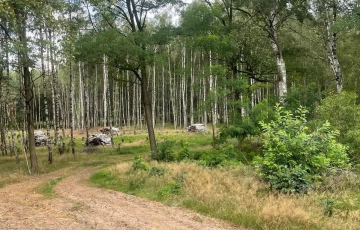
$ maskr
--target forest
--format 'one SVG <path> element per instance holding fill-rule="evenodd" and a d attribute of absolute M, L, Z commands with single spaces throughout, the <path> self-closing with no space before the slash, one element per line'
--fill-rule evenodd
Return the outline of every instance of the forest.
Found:
<path fill-rule="evenodd" d="M 255 165 L 259 170 L 257 175 L 273 189 L 289 194 L 305 192 L 332 168 L 334 172 L 356 173 L 360 168 L 360 114 L 358 77 L 360 73 L 360 2 L 356 0 L 196 0 L 189 2 L 175 0 L 0 0 L 0 156 L 11 156 L 18 160 L 20 155 L 28 154 L 30 161 L 29 171 L 36 173 L 40 170 L 34 133 L 42 129 L 48 138 L 46 142 L 47 162 L 53 164 L 53 154 L 77 154 L 74 133 L 84 129 L 85 135 L 82 145 L 89 139 L 89 131 L 95 127 L 118 127 L 120 136 L 116 141 L 125 142 L 121 135 L 145 132 L 151 158 L 160 162 L 198 160 L 200 165 L 211 167 L 239 162 L 246 165 Z M 158 130 L 170 130 L 183 134 L 189 125 L 203 123 L 208 129 L 212 154 L 192 154 L 187 141 L 178 143 L 158 136 Z M 143 169 L 147 167 L 142 157 L 136 157 L 133 167 Z"/>

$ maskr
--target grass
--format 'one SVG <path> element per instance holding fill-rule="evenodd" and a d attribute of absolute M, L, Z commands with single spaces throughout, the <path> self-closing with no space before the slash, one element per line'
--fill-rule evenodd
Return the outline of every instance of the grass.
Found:
<path fill-rule="evenodd" d="M 46 183 L 40 187 L 39 192 L 44 195 L 45 198 L 50 199 L 55 197 L 55 193 L 54 193 L 53 189 L 56 184 L 62 180 L 62 178 L 60 177 L 58 178 L 56 178 Z"/>
<path fill-rule="evenodd" d="M 287 195 L 270 191 L 265 184 L 261 183 L 255 174 L 253 168 L 248 166 L 230 166 L 210 168 L 204 168 L 192 162 L 168 163 L 161 163 L 150 161 L 148 165 L 148 170 L 134 170 L 132 162 L 121 163 L 99 171 L 92 176 L 91 181 L 98 186 L 116 190 L 162 202 L 169 205 L 188 208 L 200 213 L 224 220 L 251 229 L 287 229 L 291 230 L 300 229 L 358 229 L 358 223 L 360 222 L 359 193 L 357 189 L 358 184 L 345 182 L 349 188 L 330 191 L 323 191 L 315 189 L 306 195 Z M 332 216 L 326 214 L 327 208 L 332 210 Z M 150 170 L 155 168 L 162 169 L 160 174 L 155 174 L 160 170 Z M 326 199 L 334 202 L 326 203 Z"/>

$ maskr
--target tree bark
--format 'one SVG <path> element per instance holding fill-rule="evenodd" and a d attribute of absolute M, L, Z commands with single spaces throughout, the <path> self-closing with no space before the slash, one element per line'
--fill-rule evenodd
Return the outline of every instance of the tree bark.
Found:
<path fill-rule="evenodd" d="M 107 103 L 107 99 L 108 81 L 108 75 L 107 62 L 107 58 L 105 55 L 103 58 L 103 79 L 104 77 L 103 84 L 103 109 L 104 107 L 103 116 L 103 127 L 106 127 L 107 125 L 107 112 L 108 108 Z"/>
<path fill-rule="evenodd" d="M 44 100 L 45 122 L 46 130 L 46 134 L 48 138 L 46 143 L 48 150 L 48 161 L 51 165 L 53 161 L 52 150 L 52 146 L 50 133 L 49 116 L 47 98 L 47 83 L 45 66 L 44 59 L 44 47 L 45 46 L 41 45 L 41 54 L 40 52 L 41 58 L 41 65 L 43 78 L 42 76 L 43 84 L 44 93 L 43 91 L 44 97 L 43 95 Z M 43 34 L 41 29 L 40 31 L 40 36 L 41 40 L 43 40 Z M 43 43 L 44 41 L 41 41 L 43 45 Z"/>
<path fill-rule="evenodd" d="M 17 24 L 19 31 L 18 38 L 23 47 L 21 51 L 19 52 L 20 54 L 19 60 L 22 67 L 22 73 L 24 89 L 25 102 L 25 106 L 26 110 L 25 113 L 28 138 L 28 148 L 30 155 L 31 169 L 33 173 L 38 173 L 38 163 L 36 154 L 35 149 L 34 124 L 33 117 L 33 106 L 32 102 L 33 98 L 33 85 L 31 77 L 30 66 L 30 60 L 27 51 L 28 44 L 27 43 L 26 30 L 26 26 L 27 14 L 23 10 L 25 9 L 16 9 L 15 12 L 16 16 Z"/>
<path fill-rule="evenodd" d="M 285 62 L 283 58 L 282 53 L 279 42 L 278 36 L 278 32 L 276 27 L 277 23 L 277 17 L 275 14 L 275 10 L 271 11 L 271 16 L 270 18 L 274 20 L 269 22 L 269 27 L 270 35 L 269 33 L 270 42 L 271 42 L 274 55 L 275 55 L 278 72 L 278 91 L 280 101 L 283 105 L 287 91 L 287 78 L 286 67 Z"/>
<path fill-rule="evenodd" d="M 329 49 L 328 53 L 328 57 L 329 63 L 333 72 L 334 72 L 337 89 L 337 93 L 341 93 L 342 89 L 342 72 L 337 53 L 337 33 L 332 30 L 334 29 L 330 26 L 335 24 L 337 20 L 337 10 L 336 5 L 334 2 L 331 6 L 329 5 L 325 6 L 326 10 L 325 23 L 327 34 L 327 42 Z M 332 22 L 331 24 L 329 18 L 332 18 Z M 329 9 L 332 8 L 332 10 Z"/>
<path fill-rule="evenodd" d="M 152 122 L 152 113 L 150 96 L 148 90 L 148 83 L 146 71 L 145 64 L 142 66 L 141 73 L 141 90 L 143 107 L 145 111 L 145 116 L 147 127 L 150 144 L 150 148 L 153 154 L 157 154 L 157 148 L 153 123 Z"/>

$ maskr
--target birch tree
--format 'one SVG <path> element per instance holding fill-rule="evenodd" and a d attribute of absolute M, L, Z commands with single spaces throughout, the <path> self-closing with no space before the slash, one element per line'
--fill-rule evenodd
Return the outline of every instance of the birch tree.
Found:
<path fill-rule="evenodd" d="M 338 49 L 338 39 L 340 34 L 345 34 L 353 28 L 352 22 L 348 23 L 348 18 L 352 16 L 352 11 L 356 6 L 353 1 L 329 0 L 314 0 L 311 5 L 311 9 L 314 14 L 312 19 L 315 24 L 316 32 L 322 41 L 322 46 L 327 56 L 327 60 L 334 75 L 334 78 L 336 82 L 336 89 L 337 93 L 341 93 L 343 86 L 343 77 L 342 70 L 339 58 Z"/>
<path fill-rule="evenodd" d="M 9 9 L 13 10 L 14 15 L 14 19 L 16 30 L 16 35 L 18 40 L 18 44 L 19 64 L 21 68 L 20 72 L 22 76 L 24 95 L 25 106 L 26 110 L 25 113 L 27 134 L 28 148 L 30 155 L 31 168 L 32 172 L 37 173 L 39 168 L 36 154 L 35 149 L 34 124 L 33 111 L 33 85 L 32 78 L 30 70 L 32 62 L 29 56 L 29 52 L 30 48 L 28 42 L 27 30 L 28 28 L 27 20 L 30 12 L 33 10 L 39 9 L 41 5 L 36 0 L 30 3 L 19 1 L 11 2 L 11 5 L 9 5 Z"/>
<path fill-rule="evenodd" d="M 286 64 L 282 52 L 281 39 L 279 34 L 285 23 L 291 16 L 296 16 L 300 19 L 309 12 L 307 12 L 308 0 L 255 0 L 245 4 L 236 6 L 235 9 L 251 19 L 253 23 L 264 31 L 270 42 L 276 62 L 277 70 L 277 88 L 280 100 L 283 104 L 288 89 L 287 82 L 287 75 Z"/>

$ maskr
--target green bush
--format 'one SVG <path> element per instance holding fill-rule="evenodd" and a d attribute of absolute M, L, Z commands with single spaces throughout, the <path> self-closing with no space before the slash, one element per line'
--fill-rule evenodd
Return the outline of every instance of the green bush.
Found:
<path fill-rule="evenodd" d="M 360 144 L 360 131 L 359 133 L 360 125 L 360 105 L 357 104 L 358 96 L 354 93 L 344 91 L 339 94 L 331 95 L 322 100 L 320 105 L 316 109 L 316 115 L 314 121 L 311 123 L 315 124 L 323 123 L 329 121 L 335 129 L 339 130 L 340 134 L 337 139 L 341 143 L 349 146 L 349 157 L 354 161 L 360 162 L 360 155 L 358 151 Z"/>
<path fill-rule="evenodd" d="M 164 176 L 166 171 L 164 167 L 157 167 L 155 166 L 151 168 L 150 173 L 151 176 Z"/>
<path fill-rule="evenodd" d="M 135 157 L 134 162 L 133 160 L 132 168 L 134 171 L 141 170 L 147 171 L 149 168 L 148 164 L 145 161 L 140 155 L 139 155 Z"/>
<path fill-rule="evenodd" d="M 198 164 L 205 167 L 214 167 L 220 165 L 224 166 L 229 164 L 238 163 L 240 162 L 240 151 L 232 145 L 227 145 L 220 149 L 221 150 L 216 150 L 203 152 L 198 161 Z"/>
<path fill-rule="evenodd" d="M 191 144 L 187 141 L 180 141 L 180 144 L 181 148 L 178 153 L 178 160 L 181 161 L 185 159 L 190 159 L 192 158 L 191 153 L 189 149 L 189 144 Z"/>
<path fill-rule="evenodd" d="M 270 184 L 270 187 L 286 193 L 290 193 L 294 192 L 298 193 L 303 191 L 314 181 L 320 179 L 323 172 L 332 167 L 339 168 L 344 168 L 348 167 L 348 158 L 346 152 L 346 147 L 339 143 L 337 143 L 335 139 L 339 132 L 331 129 L 330 124 L 327 122 L 311 133 L 308 127 L 306 118 L 307 110 L 301 107 L 297 110 L 295 115 L 285 110 L 280 106 L 276 106 L 275 119 L 269 123 L 259 122 L 263 130 L 263 156 L 257 157 L 255 161 L 260 167 L 260 171 L 259 175 Z"/>
<path fill-rule="evenodd" d="M 168 162 L 175 161 L 176 157 L 176 155 L 174 149 L 176 142 L 174 141 L 166 140 L 158 144 L 158 151 L 157 153 L 153 153 L 152 152 L 151 157 L 153 160 L 162 161 Z"/>

